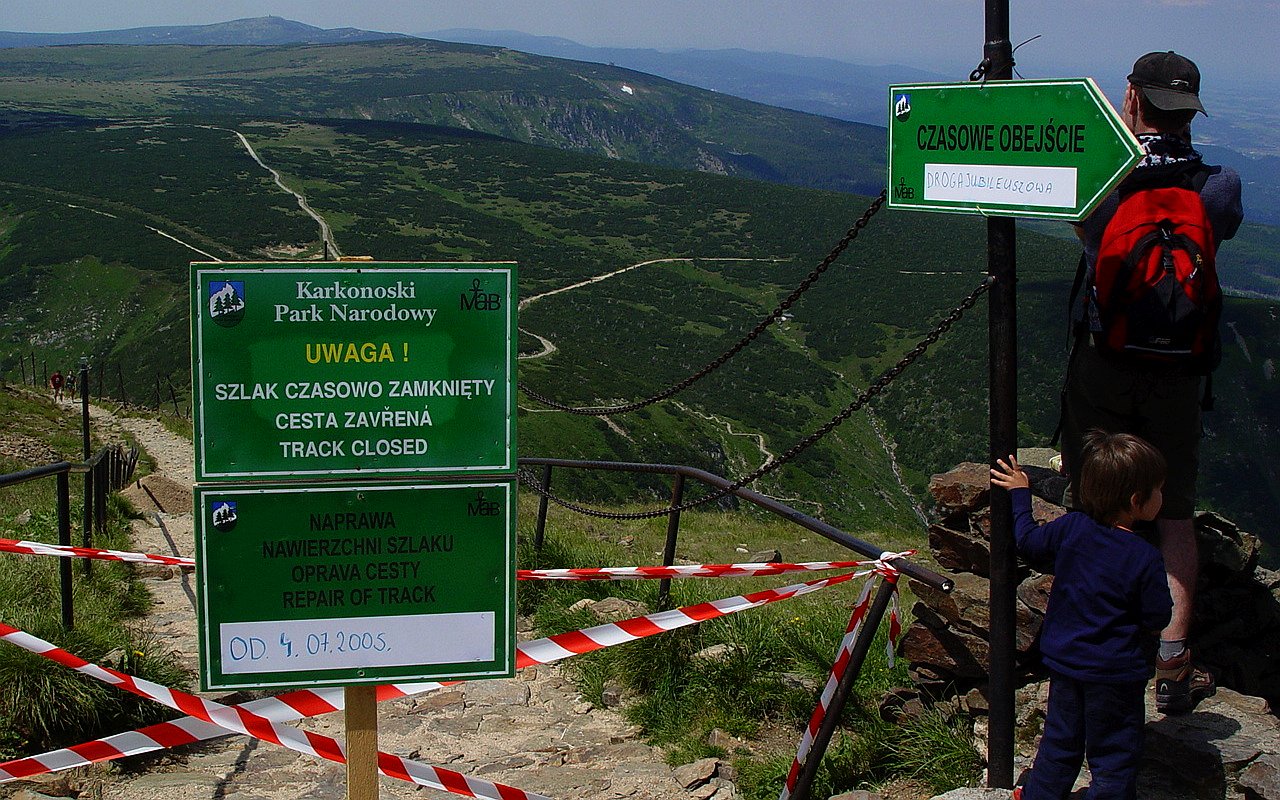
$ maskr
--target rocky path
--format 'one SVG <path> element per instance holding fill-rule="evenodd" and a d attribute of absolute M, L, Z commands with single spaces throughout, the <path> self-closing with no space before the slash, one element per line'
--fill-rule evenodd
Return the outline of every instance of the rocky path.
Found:
<path fill-rule="evenodd" d="M 420 696 L 382 703 L 379 712 L 379 745 L 386 751 L 564 800 L 677 800 L 681 798 L 728 800 L 737 796 L 726 767 L 714 778 L 716 763 L 700 764 L 701 778 L 693 768 L 673 770 L 664 764 L 661 752 L 638 740 L 637 731 L 612 710 L 596 708 L 581 699 L 560 668 L 541 666 L 521 671 L 516 679 L 473 682 Z M 101 800 L 222 799 L 344 798 L 345 768 L 242 736 L 231 736 L 183 748 L 137 772 L 99 769 L 84 770 L 84 781 Z M 129 489 L 129 496 L 146 517 L 133 525 L 138 550 L 191 557 L 194 546 L 190 491 L 193 474 L 192 445 L 151 420 L 115 416 L 102 409 L 94 409 L 95 424 L 104 430 L 126 430 L 155 459 L 157 471 Z M 194 574 L 165 567 L 146 568 L 142 572 L 156 603 L 147 621 L 168 645 L 179 652 L 194 674 L 197 665 Z M 383 778 L 380 783 L 381 797 L 445 798 L 455 796 Z M 309 730 L 343 738 L 341 713 L 301 723 Z M 40 791 L 59 785 L 52 775 L 33 789 Z M 522 620 L 521 638 L 533 634 Z"/>

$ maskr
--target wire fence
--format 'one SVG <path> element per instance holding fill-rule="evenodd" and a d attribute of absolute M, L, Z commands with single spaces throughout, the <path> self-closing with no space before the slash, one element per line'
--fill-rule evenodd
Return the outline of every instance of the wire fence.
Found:
<path fill-rule="evenodd" d="M 173 372 L 165 374 L 132 368 L 127 369 L 120 362 L 110 363 L 105 360 L 92 360 L 87 371 L 82 371 L 80 363 L 74 363 L 64 372 L 55 361 L 51 364 L 47 357 L 38 357 L 34 350 L 19 356 L 17 370 L 10 370 L 10 375 L 19 379 L 22 385 L 48 390 L 54 398 L 76 401 L 87 387 L 91 397 L 111 401 L 119 406 L 172 412 L 175 416 L 189 419 L 191 415 L 190 394 L 185 377 Z"/>

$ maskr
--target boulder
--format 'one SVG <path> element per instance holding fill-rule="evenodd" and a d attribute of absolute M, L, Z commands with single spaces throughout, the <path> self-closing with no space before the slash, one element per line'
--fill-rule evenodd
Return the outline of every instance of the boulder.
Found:
<path fill-rule="evenodd" d="M 683 788 L 687 790 L 701 786 L 711 780 L 716 774 L 719 761 L 715 758 L 703 758 L 691 763 L 675 768 L 672 773 L 672 778 Z"/>
<path fill-rule="evenodd" d="M 1241 774 L 1238 781 L 1238 785 L 1247 792 L 1247 796 L 1262 798 L 1266 800 L 1275 800 L 1280 797 L 1280 754 L 1267 753 L 1261 756 L 1249 765 Z"/>
<path fill-rule="evenodd" d="M 588 606 L 595 616 L 603 621 L 618 621 L 647 615 L 650 611 L 643 602 L 616 597 L 606 597 L 594 602 Z"/>
<path fill-rule="evenodd" d="M 989 575 L 990 547 L 985 535 L 971 528 L 967 525 L 962 529 L 949 527 L 945 524 L 933 524 L 928 527 L 929 546 L 939 565 L 944 569 L 955 572 L 970 572 L 985 576 Z"/>
<path fill-rule="evenodd" d="M 1046 613 L 1049 595 L 1053 582 L 1053 575 L 1032 575 L 1022 581 L 1016 591 L 1018 600 L 1029 609 L 1042 616 Z"/>
<path fill-rule="evenodd" d="M 975 679 L 986 677 L 989 661 L 989 649 L 987 641 L 980 637 L 951 630 L 935 630 L 924 625 L 911 625 L 903 637 L 901 646 L 903 655 L 913 666 L 920 664 L 930 666 L 943 673 L 962 678 Z"/>
<path fill-rule="evenodd" d="M 1195 520 L 1197 540 L 1201 556 L 1201 570 L 1211 579 L 1226 581 L 1252 577 L 1260 554 L 1260 543 L 1255 536 L 1241 531 L 1234 523 L 1211 512 L 1198 513 Z"/>
<path fill-rule="evenodd" d="M 928 489 L 939 506 L 950 511 L 973 511 L 988 504 L 990 489 L 990 469 L 987 465 L 970 462 L 966 462 L 945 473 L 932 475 Z"/>

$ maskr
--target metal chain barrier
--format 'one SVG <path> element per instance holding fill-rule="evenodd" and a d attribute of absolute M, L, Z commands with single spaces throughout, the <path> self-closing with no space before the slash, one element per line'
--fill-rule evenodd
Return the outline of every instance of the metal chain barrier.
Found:
<path fill-rule="evenodd" d="M 543 490 L 536 476 L 526 469 L 517 470 L 519 481 L 529 489 L 562 507 L 588 516 L 617 520 L 634 520 L 655 518 L 686 510 L 718 500 L 777 470 L 828 434 L 887 388 L 903 371 L 917 360 L 969 310 L 975 305 L 980 296 L 990 288 L 996 279 L 988 275 L 954 310 L 897 363 L 885 371 L 850 403 L 828 422 L 792 447 L 780 457 L 767 461 L 757 469 L 726 487 L 701 498 L 665 508 L 650 511 L 623 513 L 593 509 L 558 497 L 552 493 Z"/>
<path fill-rule="evenodd" d="M 883 190 L 831 251 L 798 286 L 795 290 L 736 344 L 693 374 L 662 391 L 645 399 L 630 403 L 611 406 L 596 406 L 576 407 L 563 404 L 532 389 L 522 382 L 518 384 L 520 391 L 534 400 L 556 410 L 587 416 L 606 416 L 634 411 L 668 398 L 686 389 L 723 365 L 761 335 L 767 327 L 779 319 L 820 278 L 866 226 L 887 200 L 887 190 Z"/>

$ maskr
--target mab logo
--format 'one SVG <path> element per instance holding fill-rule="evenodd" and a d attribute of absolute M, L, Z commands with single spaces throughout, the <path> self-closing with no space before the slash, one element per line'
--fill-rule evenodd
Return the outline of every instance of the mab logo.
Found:
<path fill-rule="evenodd" d="M 893 197 L 896 199 L 915 199 L 915 191 L 913 187 L 907 186 L 904 179 L 900 179 L 899 183 L 893 187 Z"/>
<path fill-rule="evenodd" d="M 483 490 L 477 493 L 476 500 L 468 504 L 468 516 L 481 516 L 488 517 L 497 516 L 500 512 L 501 506 L 499 502 L 487 500 L 484 495 Z"/>
<path fill-rule="evenodd" d="M 481 282 L 478 278 L 473 280 L 473 285 L 469 293 L 465 292 L 460 295 L 460 309 L 468 311 L 474 310 L 485 311 L 496 311 L 501 309 L 502 305 L 501 295 L 494 293 L 485 293 L 481 287 Z"/>

